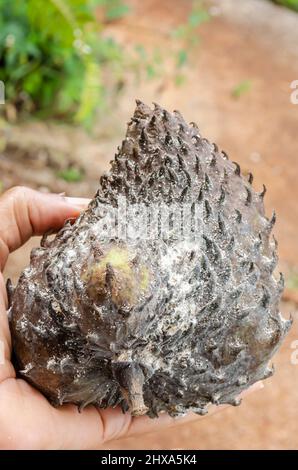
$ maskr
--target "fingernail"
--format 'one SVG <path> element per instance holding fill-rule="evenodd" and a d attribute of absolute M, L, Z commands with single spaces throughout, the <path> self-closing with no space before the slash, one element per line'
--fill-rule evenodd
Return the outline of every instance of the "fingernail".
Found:
<path fill-rule="evenodd" d="M 256 385 L 256 390 L 260 390 L 264 388 L 264 384 L 261 380 L 260 382 L 258 382 L 254 385 Z"/>
<path fill-rule="evenodd" d="M 260 382 L 257 382 L 250 387 L 251 390 L 260 390 L 264 388 L 264 383 L 262 381 L 258 381 Z"/>
<path fill-rule="evenodd" d="M 39 197 L 55 199 L 58 202 L 63 203 L 63 202 L 69 205 L 79 213 L 87 208 L 88 204 L 90 203 L 91 199 L 86 198 L 68 197 L 65 196 L 65 192 L 60 192 L 62 193 L 41 193 L 40 192 Z"/>
<path fill-rule="evenodd" d="M 250 386 L 248 389 L 244 390 L 241 394 L 241 396 L 249 395 L 249 394 L 262 389 L 264 388 L 264 385 L 262 381 L 259 381 Z"/>
<path fill-rule="evenodd" d="M 92 199 L 84 198 L 68 197 L 64 197 L 64 200 L 69 204 L 73 206 L 77 207 L 81 209 L 86 209 L 91 200 Z"/>

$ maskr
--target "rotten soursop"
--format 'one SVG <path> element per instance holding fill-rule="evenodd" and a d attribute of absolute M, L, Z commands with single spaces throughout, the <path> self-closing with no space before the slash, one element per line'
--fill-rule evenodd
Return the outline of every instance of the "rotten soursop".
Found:
<path fill-rule="evenodd" d="M 135 113 L 128 125 L 127 135 L 112 162 L 110 172 L 101 178 L 99 190 L 86 211 L 74 223 L 68 220 L 53 240 L 43 238 L 41 247 L 33 250 L 29 267 L 24 270 L 15 289 L 10 289 L 10 322 L 15 360 L 19 374 L 43 393 L 55 405 L 71 402 L 82 408 L 90 403 L 105 408 L 119 406 L 135 415 L 147 414 L 155 418 L 162 410 L 175 417 L 189 410 L 205 415 L 209 403 L 238 405 L 240 392 L 273 372 L 268 363 L 291 325 L 291 320 L 284 320 L 279 313 L 279 303 L 283 285 L 282 275 L 278 280 L 273 273 L 277 262 L 276 243 L 271 234 L 275 216 L 269 219 L 265 216 L 263 200 L 265 189 L 259 193 L 252 188 L 252 174 L 244 178 L 237 163 L 229 161 L 227 155 L 201 136 L 195 124 L 188 125 L 177 111 L 170 113 L 156 104 L 153 110 L 138 100 Z"/>

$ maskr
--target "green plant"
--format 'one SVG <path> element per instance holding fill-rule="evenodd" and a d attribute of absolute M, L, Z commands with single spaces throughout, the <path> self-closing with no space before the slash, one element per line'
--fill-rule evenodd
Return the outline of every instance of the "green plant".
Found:
<path fill-rule="evenodd" d="M 15 107 L 18 112 L 29 111 L 43 117 L 61 117 L 66 120 L 70 119 L 88 124 L 92 119 L 97 107 L 102 104 L 104 90 L 101 69 L 108 64 L 111 68 L 123 60 L 120 46 L 113 40 L 100 34 L 104 26 L 96 18 L 96 8 L 101 8 L 107 20 L 118 18 L 128 11 L 122 0 L 50 0 L 46 2 L 39 0 L 24 0 L 16 2 L 9 0 L 2 0 L 0 14 L 0 78 L 5 84 L 6 102 Z"/>
<path fill-rule="evenodd" d="M 232 89 L 231 94 L 233 98 L 239 98 L 243 95 L 247 93 L 251 90 L 252 84 L 251 80 L 244 80 L 239 83 Z"/>
<path fill-rule="evenodd" d="M 273 0 L 275 4 L 276 3 L 285 6 L 298 12 L 298 0 Z"/>
<path fill-rule="evenodd" d="M 211 17 L 207 8 L 205 0 L 193 0 L 191 11 L 187 18 L 186 22 L 180 25 L 175 29 L 173 30 L 172 35 L 174 39 L 178 39 L 178 44 L 181 46 L 176 53 L 176 67 L 175 82 L 178 86 L 183 84 L 185 80 L 185 77 L 182 71 L 184 67 L 188 64 L 190 56 L 195 47 L 199 45 L 200 41 L 200 36 L 198 33 L 198 28 L 204 23 L 210 21 Z"/>
<path fill-rule="evenodd" d="M 57 175 L 60 178 L 67 182 L 72 183 L 78 182 L 82 181 L 83 177 L 83 171 L 75 167 L 70 167 L 59 171 Z"/>
<path fill-rule="evenodd" d="M 145 71 L 146 77 L 150 79 L 161 78 L 165 72 L 163 66 L 164 54 L 157 48 L 152 51 L 146 50 L 142 44 L 136 45 L 134 53 L 107 35 L 105 29 L 106 23 L 117 20 L 130 11 L 124 0 L 27 0 L 18 1 L 2 0 L 0 12 L 0 79 L 5 83 L 5 94 L 7 106 L 2 108 L 8 117 L 32 115 L 42 118 L 56 118 L 81 124 L 90 128 L 97 110 L 104 107 L 106 103 L 106 97 L 118 92 L 125 83 L 127 72 L 132 72 L 139 76 L 141 69 Z M 188 62 L 191 51 L 200 39 L 196 29 L 203 23 L 209 20 L 209 14 L 202 0 L 193 0 L 191 11 L 185 23 L 178 26 L 172 34 L 173 42 L 171 54 L 175 64 L 175 71 L 174 79 L 177 85 L 181 85 L 185 79 L 183 71 Z"/>
<path fill-rule="evenodd" d="M 286 281 L 285 284 L 288 289 L 297 290 L 298 290 L 298 270 L 293 269 L 293 270 L 290 271 L 286 277 Z"/>
<path fill-rule="evenodd" d="M 185 70 L 191 61 L 191 56 L 200 42 L 201 38 L 198 30 L 201 25 L 209 21 L 211 17 L 205 0 L 193 0 L 189 3 L 190 11 L 185 21 L 181 23 L 169 32 L 169 37 L 171 44 L 167 56 L 157 47 L 152 51 L 148 50 L 141 44 L 136 44 L 135 49 L 137 60 L 134 65 L 138 76 L 140 71 L 145 70 L 148 79 L 159 78 L 167 78 L 178 86 L 184 85 L 186 78 Z M 170 73 L 167 77 L 167 70 L 166 72 L 165 62 L 168 62 Z"/>

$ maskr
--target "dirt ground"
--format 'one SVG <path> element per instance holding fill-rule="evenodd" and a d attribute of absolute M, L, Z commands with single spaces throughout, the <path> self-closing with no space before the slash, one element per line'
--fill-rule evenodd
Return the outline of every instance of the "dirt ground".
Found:
<path fill-rule="evenodd" d="M 194 424 L 181 426 L 173 430 L 110 443 L 107 449 L 291 449 L 298 448 L 298 365 L 293 364 L 293 341 L 298 339 L 298 295 L 290 278 L 298 269 L 297 221 L 298 217 L 298 186 L 296 182 L 298 170 L 298 106 L 290 102 L 290 83 L 298 77 L 298 15 L 259 0 L 237 2 L 237 11 L 231 7 L 235 1 L 221 0 L 213 1 L 213 19 L 198 30 L 201 38 L 200 47 L 193 51 L 190 65 L 186 71 L 187 79 L 183 86 L 177 87 L 168 77 L 162 81 L 145 81 L 138 85 L 131 79 L 116 105 L 100 124 L 96 139 L 65 127 L 30 123 L 16 128 L 5 125 L 2 131 L 3 151 L 0 155 L 0 178 L 5 188 L 15 184 L 25 184 L 42 189 L 91 197 L 95 191 L 99 175 L 106 169 L 125 130 L 124 125 L 133 111 L 135 97 L 147 102 L 156 101 L 170 109 L 179 109 L 188 120 L 197 122 L 203 134 L 228 152 L 231 159 L 240 162 L 243 172 L 253 171 L 255 188 L 267 187 L 266 204 L 268 215 L 275 208 L 278 217 L 274 234 L 279 242 L 280 266 L 287 276 L 289 286 L 282 307 L 285 317 L 291 313 L 296 320 L 289 336 L 274 360 L 277 371 L 273 378 L 266 381 L 264 389 L 247 397 L 239 408 L 231 408 L 211 417 L 205 417 Z M 166 52 L 169 46 L 168 31 L 186 17 L 190 4 L 188 0 L 142 0 L 129 0 L 133 7 L 133 14 L 111 27 L 111 32 L 118 38 L 128 44 L 140 42 L 150 47 L 157 45 Z M 57 179 L 55 172 L 60 158 L 70 159 L 85 170 L 84 182 L 69 184 Z M 35 240 L 11 256 L 6 274 L 14 279 L 28 260 L 28 252 Z M 250 80 L 251 88 L 237 99 L 233 98 L 232 89 L 245 80 Z"/>

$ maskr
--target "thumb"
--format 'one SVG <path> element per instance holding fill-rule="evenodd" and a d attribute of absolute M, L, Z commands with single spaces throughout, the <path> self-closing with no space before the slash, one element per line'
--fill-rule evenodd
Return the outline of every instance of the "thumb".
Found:
<path fill-rule="evenodd" d="M 14 187 L 3 194 L 0 198 L 0 264 L 3 269 L 9 253 L 21 246 L 33 235 L 40 235 L 52 229 L 57 230 L 61 227 L 66 219 L 71 218 L 76 218 L 80 213 L 82 209 L 82 203 L 84 200 L 76 198 L 66 198 L 60 195 L 43 193 L 24 187 Z M 85 208 L 89 201 L 87 198 L 85 204 Z"/>

